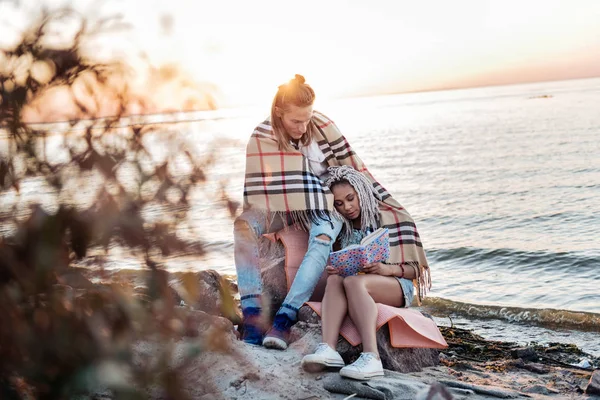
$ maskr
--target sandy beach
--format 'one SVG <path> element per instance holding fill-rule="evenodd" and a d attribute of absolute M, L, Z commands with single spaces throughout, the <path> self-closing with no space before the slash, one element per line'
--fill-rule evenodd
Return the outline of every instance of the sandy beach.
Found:
<path fill-rule="evenodd" d="M 202 298 L 195 304 L 175 307 L 186 328 L 178 339 L 167 344 L 172 348 L 171 368 L 179 372 L 185 395 L 193 399 L 345 399 L 349 397 L 359 399 L 476 399 L 521 398 L 592 399 L 600 393 L 598 384 L 600 359 L 582 352 L 576 346 L 563 344 L 522 346 L 515 343 L 486 340 L 468 330 L 452 327 L 439 327 L 450 347 L 436 353 L 437 361 L 433 365 L 422 368 L 415 364 L 402 366 L 412 372 L 398 372 L 386 369 L 384 377 L 364 382 L 341 378 L 335 370 L 313 373 L 303 371 L 300 364 L 303 356 L 312 352 L 320 340 L 320 323 L 314 314 L 308 319 L 306 311 L 300 313 L 300 321 L 292 329 L 292 342 L 286 351 L 271 350 L 241 342 L 234 322 L 219 315 L 219 287 L 211 286 L 215 273 L 198 273 L 198 279 L 203 283 Z M 143 341 L 136 344 L 134 353 L 138 359 L 153 362 L 165 350 L 166 342 Z M 103 275 L 104 283 L 118 283 L 137 287 L 139 293 L 144 274 L 127 273 L 114 272 Z M 148 389 L 148 397 L 157 399 L 164 398 L 159 390 Z M 176 297 L 178 277 L 175 273 L 170 280 Z M 84 277 L 80 275 L 78 284 L 74 278 L 77 274 L 72 273 L 70 279 L 73 284 L 82 285 Z M 192 348 L 203 348 L 194 358 L 188 357 Z M 112 398 L 111 392 L 103 392 L 104 398 Z M 92 281 L 98 279 L 96 274 L 88 274 Z M 584 367 L 576 366 L 583 361 L 590 362 Z"/>

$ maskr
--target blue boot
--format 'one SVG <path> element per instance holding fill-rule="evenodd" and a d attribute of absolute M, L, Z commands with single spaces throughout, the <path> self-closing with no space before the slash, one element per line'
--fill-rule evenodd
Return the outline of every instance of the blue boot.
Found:
<path fill-rule="evenodd" d="M 275 316 L 272 328 L 268 332 L 265 337 L 262 343 L 264 347 L 276 349 L 283 350 L 287 349 L 288 345 L 291 326 L 295 323 L 287 314 L 282 313 Z"/>
<path fill-rule="evenodd" d="M 257 345 L 261 345 L 263 340 L 263 331 L 260 325 L 260 318 L 261 308 L 249 307 L 242 310 L 243 316 L 243 325 L 242 340 L 246 343 Z"/>

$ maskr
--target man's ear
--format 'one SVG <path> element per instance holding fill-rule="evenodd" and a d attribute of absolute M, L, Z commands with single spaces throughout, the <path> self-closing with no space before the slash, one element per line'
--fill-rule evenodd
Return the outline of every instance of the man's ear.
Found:
<path fill-rule="evenodd" d="M 283 116 L 283 111 L 280 107 L 276 106 L 275 109 L 275 115 L 280 118 L 284 117 Z"/>

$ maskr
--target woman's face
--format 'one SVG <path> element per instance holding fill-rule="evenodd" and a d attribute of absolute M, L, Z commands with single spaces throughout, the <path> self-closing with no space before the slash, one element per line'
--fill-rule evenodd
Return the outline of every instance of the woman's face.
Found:
<path fill-rule="evenodd" d="M 346 183 L 336 184 L 331 190 L 334 196 L 334 205 L 337 211 L 349 220 L 354 220 L 360 217 L 360 204 L 358 196 L 354 188 L 350 185 Z"/>
<path fill-rule="evenodd" d="M 295 140 L 300 140 L 306 131 L 313 114 L 313 106 L 299 107 L 290 104 L 287 109 L 279 114 L 282 120 L 284 128 L 290 137 Z"/>

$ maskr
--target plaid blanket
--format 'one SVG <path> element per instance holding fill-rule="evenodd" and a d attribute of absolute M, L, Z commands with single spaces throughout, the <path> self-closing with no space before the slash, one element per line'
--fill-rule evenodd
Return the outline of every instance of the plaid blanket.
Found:
<path fill-rule="evenodd" d="M 246 170 L 244 190 L 244 207 L 264 210 L 271 218 L 280 217 L 286 223 L 290 220 L 305 227 L 309 226 L 309 222 L 318 218 L 328 220 L 333 209 L 333 194 L 311 170 L 308 161 L 300 151 L 284 152 L 280 150 L 268 119 L 255 128 L 247 146 L 246 155 Z M 382 226 L 388 228 L 390 236 L 390 258 L 387 262 L 415 267 L 419 277 L 413 281 L 417 289 L 419 303 L 431 285 L 430 271 L 419 234 L 411 216 L 387 191 L 371 174 L 333 122 L 323 114 L 315 111 L 308 129 L 312 129 L 312 133 L 325 157 L 325 161 L 331 166 L 348 165 L 368 176 L 381 200 L 379 204 Z"/>

